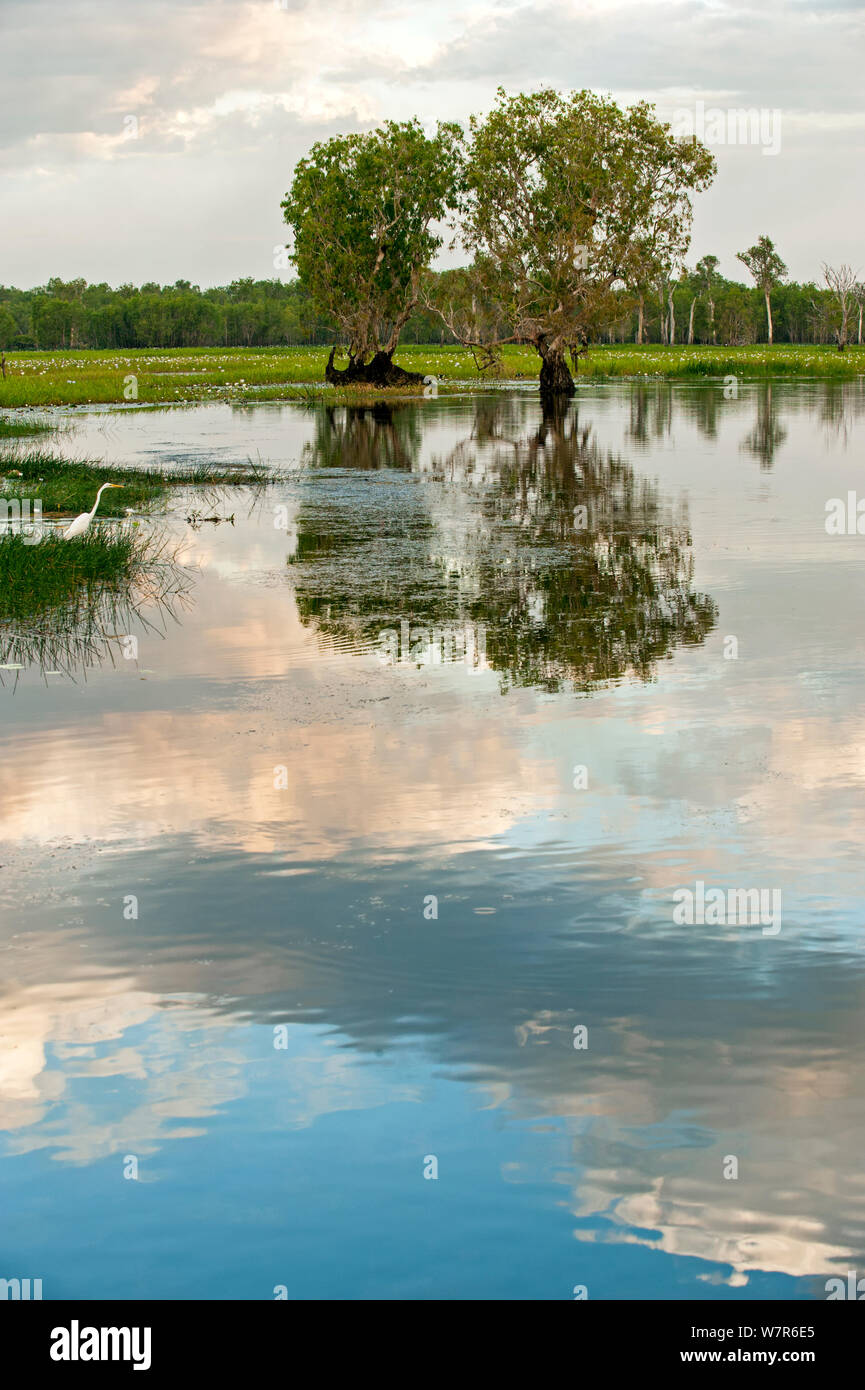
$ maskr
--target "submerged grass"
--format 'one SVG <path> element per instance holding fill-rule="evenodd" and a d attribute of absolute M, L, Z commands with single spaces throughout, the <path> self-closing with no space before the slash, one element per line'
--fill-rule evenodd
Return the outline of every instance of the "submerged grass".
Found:
<path fill-rule="evenodd" d="M 186 605 L 191 581 L 190 572 L 178 562 L 169 540 L 159 534 L 105 527 L 69 542 L 55 533 L 46 535 L 34 546 L 20 533 L 0 535 L 0 686 L 31 666 L 41 667 L 43 674 L 75 676 L 120 656 L 118 645 L 136 627 L 158 633 L 169 618 L 177 621 L 176 604 Z"/>
<path fill-rule="evenodd" d="M 316 388 L 328 400 L 348 402 L 394 394 L 420 394 L 420 387 L 383 392 L 324 386 L 324 372 L 329 350 L 323 347 L 285 347 L 278 348 L 186 349 L 103 351 L 22 352 L 7 354 L 7 377 L 0 381 L 0 408 L 107 403 L 122 405 L 210 401 L 296 400 L 306 386 Z M 580 364 L 580 375 L 596 378 L 635 376 L 681 377 L 735 375 L 745 379 L 779 375 L 849 378 L 865 373 L 865 347 L 855 345 L 842 354 L 829 345 L 671 346 L 625 344 L 593 347 Z M 441 384 L 483 380 L 471 353 L 460 346 L 408 345 L 399 349 L 394 360 L 405 368 L 436 377 Z M 538 380 L 540 360 L 531 348 L 508 345 L 503 351 L 497 380 Z"/>
<path fill-rule="evenodd" d="M 281 475 L 259 463 L 252 462 L 234 467 L 199 465 L 190 467 L 155 468 L 146 470 L 119 466 L 106 466 L 90 460 L 71 460 L 48 449 L 20 445 L 0 449 L 0 500 L 39 500 L 44 516 L 75 514 L 90 510 L 102 482 L 113 482 L 122 485 L 123 492 L 105 492 L 100 505 L 99 516 L 121 515 L 127 510 L 145 510 L 175 487 L 201 486 L 216 490 L 232 486 L 256 486 L 279 480 Z"/>
<path fill-rule="evenodd" d="M 0 416 L 0 440 L 24 438 L 50 433 L 55 427 L 54 423 L 46 419 L 20 416 Z"/>
<path fill-rule="evenodd" d="M 0 534 L 0 625 L 23 623 L 39 626 L 39 620 L 50 615 L 52 631 L 79 618 L 83 610 L 112 595 L 130 602 L 135 592 L 153 603 L 178 590 L 178 576 L 182 573 L 166 537 L 127 528 L 98 528 L 69 542 L 56 532 L 44 533 L 36 545 L 20 532 Z"/>
<path fill-rule="evenodd" d="M 107 481 L 120 483 L 124 492 L 105 492 L 98 511 L 100 516 L 122 515 L 126 507 L 138 510 L 144 509 L 164 494 L 165 488 L 161 481 L 141 472 L 112 467 L 104 467 L 92 462 L 67 460 L 47 450 L 20 450 L 0 452 L 0 499 L 40 501 L 43 515 L 66 515 L 90 510 L 100 486 Z"/>
<path fill-rule="evenodd" d="M 128 582 L 140 560 L 140 546 L 131 534 L 119 534 L 98 530 L 70 542 L 55 534 L 45 535 L 36 545 L 17 532 L 0 537 L 0 623 L 28 618 L 69 603 L 85 587 L 94 585 L 119 587 Z"/>

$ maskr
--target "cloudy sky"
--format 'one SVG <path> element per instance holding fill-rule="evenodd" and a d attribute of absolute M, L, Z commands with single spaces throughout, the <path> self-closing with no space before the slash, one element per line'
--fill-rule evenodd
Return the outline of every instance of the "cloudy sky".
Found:
<path fill-rule="evenodd" d="M 764 113 L 763 136 L 751 142 L 713 145 L 720 169 L 713 189 L 697 198 L 691 261 L 709 251 L 720 255 L 725 273 L 745 276 L 734 255 L 764 232 L 773 237 L 796 279 L 817 277 L 823 259 L 865 270 L 863 211 L 865 0 L 763 0 L 751 5 L 715 0 L 442 0 L 432 3 L 356 0 L 71 0 L 0 0 L 0 282 L 29 287 L 56 275 L 116 283 L 188 279 L 203 286 L 275 275 L 274 247 L 286 239 L 279 208 L 297 158 L 318 138 L 416 114 L 428 124 L 486 109 L 500 83 L 507 89 L 592 87 L 625 102 L 647 96 L 668 120 L 703 121 L 711 144 L 717 137 L 717 110 L 756 108 Z"/>

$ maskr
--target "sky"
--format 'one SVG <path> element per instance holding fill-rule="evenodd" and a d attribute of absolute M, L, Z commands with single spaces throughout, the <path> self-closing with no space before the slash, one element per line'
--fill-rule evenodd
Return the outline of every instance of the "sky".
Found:
<path fill-rule="evenodd" d="M 608 92 L 624 104 L 646 97 L 683 133 L 702 133 L 719 162 L 713 188 L 696 197 L 690 264 L 707 252 L 719 255 L 723 274 L 748 279 L 734 255 L 768 233 L 796 279 L 817 279 L 824 261 L 864 270 L 863 211 L 865 0 L 765 0 L 752 5 L 705 0 L 444 0 L 429 5 L 395 0 L 329 0 L 327 5 L 296 0 L 0 0 L 0 283 L 30 288 L 55 276 L 115 284 L 184 279 L 205 287 L 244 277 L 291 277 L 292 270 L 274 268 L 275 250 L 287 240 L 280 208 L 296 162 L 315 140 L 417 115 L 426 126 L 489 109 L 499 85 L 511 92 L 549 86 Z M 756 110 L 762 121 L 738 124 L 728 111 Z"/>

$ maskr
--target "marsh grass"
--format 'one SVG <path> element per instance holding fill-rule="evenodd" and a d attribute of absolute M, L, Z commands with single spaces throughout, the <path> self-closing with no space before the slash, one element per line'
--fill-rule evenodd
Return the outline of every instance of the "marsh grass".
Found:
<path fill-rule="evenodd" d="M 314 407 L 321 405 L 370 405 L 385 398 L 390 401 L 409 401 L 416 400 L 424 395 L 424 386 L 420 383 L 384 389 L 361 385 L 346 387 L 325 385 L 308 385 L 297 387 L 274 387 L 252 392 L 242 398 L 245 403 L 280 400 L 299 403 Z"/>
<path fill-rule="evenodd" d="M 17 416 L 0 416 L 0 440 L 27 438 L 50 433 L 55 427 L 54 423 L 42 418 L 37 418 Z"/>
<path fill-rule="evenodd" d="M 126 507 L 143 510 L 164 494 L 165 489 L 160 481 L 140 472 L 115 468 L 104 468 L 92 462 L 67 460 L 46 450 L 20 449 L 0 452 L 0 497 L 6 500 L 31 498 L 41 500 L 43 515 L 78 514 L 91 509 L 101 483 L 109 481 L 121 484 L 124 492 L 105 492 L 100 503 L 99 516 L 122 515 Z"/>
<path fill-rule="evenodd" d="M 28 544 L 27 538 L 19 533 L 10 533 L 0 537 L 0 622 L 25 618 L 68 603 L 84 588 L 97 584 L 103 587 L 119 586 L 131 580 L 143 561 L 141 547 L 132 535 L 97 530 L 68 543 L 57 533 L 44 534 L 37 544 Z"/>
<path fill-rule="evenodd" d="M 71 675 L 119 658 L 118 641 L 137 626 L 153 633 L 177 618 L 177 607 L 186 605 L 192 580 L 190 571 L 178 563 L 169 541 L 158 535 L 104 528 L 68 543 L 57 534 L 45 536 L 37 545 L 28 545 L 19 533 L 0 537 L 0 685 L 17 678 L 20 670 L 36 665 L 44 672 Z"/>
<path fill-rule="evenodd" d="M 20 445 L 0 449 L 0 500 L 40 499 L 43 516 L 75 514 L 91 510 L 98 488 L 105 482 L 119 483 L 124 491 L 103 493 L 98 516 L 103 517 L 122 515 L 127 510 L 143 511 L 165 497 L 171 488 L 194 486 L 205 487 L 216 493 L 231 486 L 255 487 L 281 480 L 282 476 L 259 461 L 233 467 L 202 465 L 190 467 L 155 468 L 147 470 L 104 465 L 88 460 L 71 460 L 49 450 Z"/>
<path fill-rule="evenodd" d="M 842 355 L 834 347 L 813 345 L 773 345 L 759 344 L 739 347 L 632 345 L 592 349 L 580 365 L 580 375 L 596 378 L 641 377 L 645 376 L 679 378 L 736 376 L 741 379 L 762 379 L 781 376 L 839 378 L 848 379 L 865 373 L 865 348 L 852 348 Z"/>
<path fill-rule="evenodd" d="M 176 404 L 216 400 L 239 401 L 294 399 L 291 393 L 312 386 L 336 402 L 342 389 L 324 387 L 327 347 L 285 347 L 280 348 L 186 349 L 104 351 L 22 352 L 7 354 L 7 377 L 0 381 L 0 408 L 107 403 L 132 406 L 123 393 L 128 376 L 135 376 L 139 404 Z M 744 379 L 780 375 L 850 378 L 865 373 L 865 347 L 854 346 L 841 355 L 830 345 L 673 346 L 624 344 L 612 346 L 596 345 L 580 363 L 580 375 L 596 378 L 632 376 L 690 377 L 734 374 Z M 394 360 L 405 368 L 436 377 L 440 383 L 484 381 L 470 352 L 460 346 L 408 345 L 398 350 Z M 537 381 L 540 362 L 532 348 L 508 345 L 503 351 L 497 380 Z"/>

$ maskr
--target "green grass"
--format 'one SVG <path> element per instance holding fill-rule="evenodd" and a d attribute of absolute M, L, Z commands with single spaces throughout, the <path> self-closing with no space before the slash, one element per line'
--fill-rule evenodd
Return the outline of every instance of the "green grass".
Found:
<path fill-rule="evenodd" d="M 323 387 L 327 348 L 284 347 L 273 348 L 34 352 L 8 353 L 6 379 L 0 381 L 0 409 L 26 406 L 177 403 L 216 400 L 248 401 L 304 398 L 304 386 L 314 385 L 330 400 L 364 400 L 381 392 Z M 734 374 L 742 378 L 762 378 L 773 375 L 848 378 L 865 373 L 865 348 L 855 347 L 840 355 L 832 346 L 792 345 L 728 347 L 635 345 L 597 346 L 580 362 L 580 375 L 598 378 L 635 376 L 686 378 Z M 479 374 L 470 352 L 461 348 L 430 345 L 401 347 L 394 360 L 408 369 L 435 376 L 445 389 L 456 381 L 479 382 Z M 500 380 L 537 380 L 540 360 L 531 348 L 508 346 L 503 350 Z M 130 376 L 134 377 L 138 396 L 131 396 Z"/>
<path fill-rule="evenodd" d="M 26 438 L 49 433 L 56 427 L 53 422 L 43 419 L 26 418 L 21 416 L 0 416 L 0 440 L 14 438 Z"/>
<path fill-rule="evenodd" d="M 69 543 L 57 534 L 44 535 L 37 544 L 27 544 L 27 537 L 14 533 L 0 537 L 0 623 L 30 617 L 70 602 L 82 588 L 96 583 L 116 586 L 127 582 L 136 559 L 136 540 L 130 535 L 121 535 L 98 530 Z"/>
<path fill-rule="evenodd" d="M 825 346 L 780 344 L 772 347 L 762 344 L 741 347 L 630 345 L 593 349 L 580 365 L 580 374 L 598 378 L 651 376 L 681 378 L 735 376 L 754 379 L 776 376 L 851 378 L 865 373 L 865 347 L 851 348 L 841 355 L 834 347 Z"/>
<path fill-rule="evenodd" d="M 7 354 L 7 377 L 0 381 L 0 407 L 101 403 L 133 404 L 166 403 L 212 399 L 243 399 L 250 388 L 323 381 L 328 349 L 288 348 L 284 349 L 200 349 L 105 351 L 78 351 Z"/>
<path fill-rule="evenodd" d="M 103 494 L 97 516 L 102 517 L 123 515 L 127 507 L 142 511 L 165 492 L 165 488 L 159 481 L 139 472 L 130 477 L 132 471 L 119 468 L 104 468 L 92 462 L 65 460 L 47 450 L 29 449 L 0 453 L 0 498 L 7 500 L 27 498 L 40 501 L 43 516 L 76 514 L 91 510 L 98 488 L 106 481 L 121 483 L 123 492 L 110 491 Z"/>
<path fill-rule="evenodd" d="M 145 510 L 175 487 L 201 486 L 216 491 L 231 486 L 257 486 L 279 480 L 279 474 L 254 463 L 234 468 L 211 466 L 146 470 L 102 465 L 94 461 L 69 459 L 45 449 L 20 445 L 16 448 L 0 449 L 0 500 L 40 500 L 43 516 L 78 514 L 91 509 L 100 486 L 105 482 L 121 483 L 123 491 L 103 493 L 97 517 L 123 516 L 127 510 Z"/>
<path fill-rule="evenodd" d="M 161 589 L 158 576 L 166 572 L 173 580 L 178 569 L 164 539 L 132 529 L 101 528 L 68 542 L 57 532 L 44 532 L 37 544 L 28 543 L 28 537 L 16 532 L 0 535 L 0 623 L 4 625 L 23 622 L 31 625 L 50 615 L 54 629 L 65 621 L 71 625 L 87 609 L 109 596 L 128 600 L 135 585 L 147 581 L 148 590 Z"/>
<path fill-rule="evenodd" d="M 0 535 L 0 686 L 30 667 L 41 667 L 42 672 L 74 676 L 108 661 L 118 663 L 123 637 L 135 627 L 160 630 L 170 618 L 176 619 L 175 606 L 185 604 L 192 577 L 178 562 L 168 539 L 139 529 L 100 528 L 69 542 L 53 531 L 31 545 L 19 532 Z"/>

